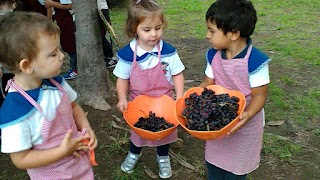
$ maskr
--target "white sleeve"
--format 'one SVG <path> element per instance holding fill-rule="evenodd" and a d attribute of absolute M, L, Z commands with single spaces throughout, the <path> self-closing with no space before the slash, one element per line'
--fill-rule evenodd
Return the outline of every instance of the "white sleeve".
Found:
<path fill-rule="evenodd" d="M 74 102 L 76 100 L 77 96 L 77 92 L 69 85 L 65 79 L 63 79 L 63 82 L 61 84 L 64 89 L 66 92 L 71 102 Z"/>
<path fill-rule="evenodd" d="M 98 10 L 107 9 L 108 9 L 108 5 L 106 0 L 97 0 L 97 4 Z"/>
<path fill-rule="evenodd" d="M 72 4 L 72 0 L 60 0 L 60 3 L 63 4 Z"/>
<path fill-rule="evenodd" d="M 44 5 L 44 0 L 38 0 L 39 3 L 43 5 Z"/>
<path fill-rule="evenodd" d="M 124 61 L 120 60 L 117 63 L 117 64 L 114 70 L 113 69 L 113 74 L 117 77 L 123 79 L 129 79 L 131 70 L 132 63 L 125 63 Z"/>
<path fill-rule="evenodd" d="M 28 121 L 22 121 L 20 122 L 3 128 L 1 133 L 2 135 L 2 139 L 1 137 L 2 142 L 1 151 L 4 153 L 12 153 L 21 151 L 29 149 L 32 147 L 32 135 Z"/>
<path fill-rule="evenodd" d="M 185 67 L 182 62 L 178 54 L 177 53 L 175 54 L 171 57 L 170 58 L 170 62 L 168 62 L 169 64 L 170 75 L 173 76 L 178 74 L 182 72 L 185 68 Z"/>
<path fill-rule="evenodd" d="M 214 77 L 213 72 L 211 64 L 207 63 L 207 65 L 205 71 L 205 75 L 210 78 L 214 79 Z"/>
<path fill-rule="evenodd" d="M 270 81 L 268 66 L 268 63 L 263 66 L 258 71 L 251 75 L 249 75 L 249 80 L 251 88 L 253 88 L 265 85 L 271 82 Z"/>

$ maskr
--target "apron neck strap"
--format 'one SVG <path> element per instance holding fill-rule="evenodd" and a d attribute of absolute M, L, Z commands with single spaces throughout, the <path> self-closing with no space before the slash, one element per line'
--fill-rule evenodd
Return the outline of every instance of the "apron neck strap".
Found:
<path fill-rule="evenodd" d="M 248 48 L 247 52 L 245 56 L 245 58 L 249 58 L 250 55 L 252 50 L 252 43 Z"/>
<path fill-rule="evenodd" d="M 51 83 L 55 85 L 57 87 L 59 87 L 57 88 L 61 91 L 64 91 L 63 87 L 55 80 L 53 79 L 49 79 Z"/>
<path fill-rule="evenodd" d="M 29 101 L 36 109 L 42 113 L 43 112 L 42 109 L 38 103 L 29 95 L 19 86 L 14 82 L 14 79 L 10 79 L 7 84 L 6 90 L 7 89 L 10 87 L 12 87 L 13 88 Z"/>

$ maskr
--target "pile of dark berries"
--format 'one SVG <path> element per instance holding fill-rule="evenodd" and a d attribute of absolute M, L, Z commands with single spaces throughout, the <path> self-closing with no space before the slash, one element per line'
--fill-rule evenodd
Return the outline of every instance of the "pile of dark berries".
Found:
<path fill-rule="evenodd" d="M 149 113 L 149 117 L 140 117 L 136 123 L 134 125 L 135 127 L 154 132 L 158 132 L 169 128 L 174 127 L 174 124 L 170 123 L 167 121 L 162 117 L 157 117 L 151 110 Z"/>
<path fill-rule="evenodd" d="M 186 119 L 187 124 L 187 128 L 191 130 L 204 131 L 213 131 L 221 129 L 237 117 L 237 112 L 239 107 L 238 103 L 240 99 L 234 96 L 231 97 L 227 94 L 217 94 L 216 96 L 214 91 L 210 89 L 205 88 L 201 95 L 197 95 L 197 93 L 190 94 L 189 98 L 185 98 L 185 103 L 187 107 L 184 110 L 182 114 Z"/>

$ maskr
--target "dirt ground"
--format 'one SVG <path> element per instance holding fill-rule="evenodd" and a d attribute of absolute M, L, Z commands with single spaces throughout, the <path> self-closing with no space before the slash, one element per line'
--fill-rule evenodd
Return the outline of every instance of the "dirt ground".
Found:
<path fill-rule="evenodd" d="M 128 176 L 122 173 L 120 169 L 120 165 L 126 156 L 128 149 L 129 128 L 123 119 L 121 113 L 115 108 L 116 96 L 109 100 L 113 108 L 107 111 L 96 110 L 85 106 L 84 108 L 88 113 L 88 117 L 95 131 L 99 141 L 99 145 L 96 151 L 96 156 L 99 166 L 93 168 L 97 179 L 157 179 L 158 169 L 156 162 L 156 152 L 154 148 L 143 148 L 143 155 L 134 174 Z M 257 170 L 250 174 L 248 179 L 288 179 L 292 180 L 309 179 L 320 179 L 319 170 L 320 159 L 317 150 L 313 151 L 304 151 L 295 158 L 295 162 L 300 162 L 298 165 L 283 161 L 273 156 L 261 153 L 261 165 Z M 171 145 L 170 153 L 172 160 L 173 175 L 171 179 L 184 179 L 197 180 L 206 179 L 206 170 L 204 160 L 204 141 L 199 140 L 192 137 L 179 127 L 178 130 L 180 139 Z M 203 78 L 203 74 L 205 66 L 204 53 L 209 46 L 204 40 L 190 39 L 177 39 L 170 42 L 176 47 L 181 58 L 187 68 L 184 73 L 186 80 L 191 80 L 186 85 L 186 89 L 198 85 Z M 8 156 L 0 154 L 0 179 L 29 179 L 24 170 L 19 170 L 12 165 Z M 266 126 L 265 132 L 277 132 L 286 136 L 297 136 L 290 126 L 290 123 L 280 127 L 270 127 Z M 319 139 L 308 139 L 308 142 L 313 142 L 313 147 L 320 148 Z"/>

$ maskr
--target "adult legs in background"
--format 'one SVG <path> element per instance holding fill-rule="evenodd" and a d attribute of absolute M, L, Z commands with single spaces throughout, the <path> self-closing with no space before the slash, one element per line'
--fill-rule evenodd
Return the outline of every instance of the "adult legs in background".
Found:
<path fill-rule="evenodd" d="M 66 79 L 73 79 L 77 77 L 77 69 L 78 71 L 77 64 L 76 43 L 75 33 L 74 30 L 75 30 L 74 25 L 73 18 L 69 11 L 67 10 L 63 10 L 55 8 L 55 12 L 54 19 L 56 20 L 57 24 L 60 28 L 61 34 L 60 33 L 60 38 L 61 46 L 63 51 L 67 52 L 70 58 L 70 68 L 68 72 L 63 76 Z"/>
<path fill-rule="evenodd" d="M 117 59 L 114 57 L 112 45 L 106 38 L 105 36 L 106 32 L 106 27 L 104 25 L 102 20 L 100 18 L 99 20 L 101 28 L 101 34 L 104 57 L 104 59 L 107 68 L 111 68 L 115 67 L 116 63 L 117 63 Z M 110 25 L 111 23 L 110 17 L 108 9 L 102 9 L 101 11 L 108 22 Z"/>
<path fill-rule="evenodd" d="M 76 71 L 77 71 L 77 54 L 75 53 L 72 53 L 68 54 L 70 58 L 70 68 Z"/>

